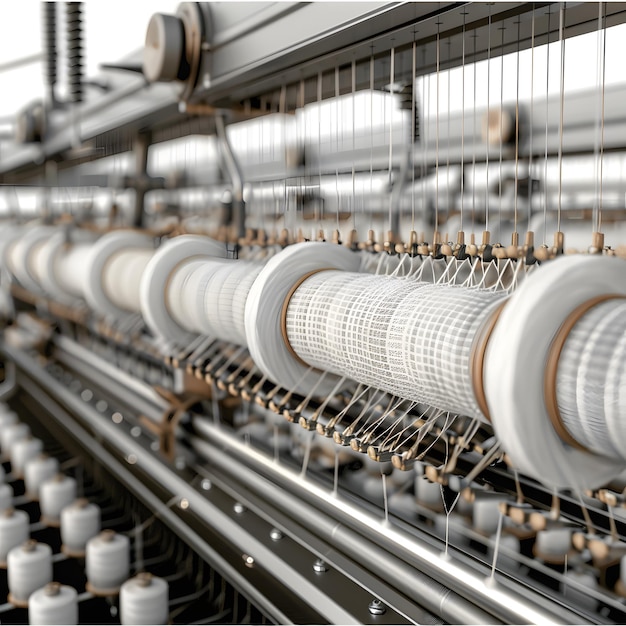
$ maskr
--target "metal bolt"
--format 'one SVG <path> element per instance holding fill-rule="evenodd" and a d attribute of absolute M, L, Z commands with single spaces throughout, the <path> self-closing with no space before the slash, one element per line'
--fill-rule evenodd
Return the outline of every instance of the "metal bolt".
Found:
<path fill-rule="evenodd" d="M 205 479 L 202 480 L 201 484 L 201 488 L 206 491 L 210 490 L 212 486 L 212 485 L 210 480 L 205 478 Z"/>
<path fill-rule="evenodd" d="M 236 502 L 233 507 L 233 511 L 238 515 L 239 515 L 243 514 L 246 510 L 245 506 L 242 504 L 238 502 Z"/>
<path fill-rule="evenodd" d="M 254 566 L 255 561 L 254 557 L 251 556 L 247 554 L 243 554 L 242 557 L 246 566 L 250 568 Z"/>
<path fill-rule="evenodd" d="M 314 563 L 313 566 L 314 571 L 318 573 L 324 573 L 328 571 L 328 569 L 324 561 L 323 560 L 318 558 Z"/>
<path fill-rule="evenodd" d="M 384 604 L 378 599 L 373 599 L 368 606 L 369 614 L 376 615 L 382 615 L 386 613 L 386 608 Z"/>
<path fill-rule="evenodd" d="M 275 528 L 273 528 L 270 532 L 270 538 L 274 541 L 278 541 L 282 539 L 284 535 L 283 534 L 279 529 Z"/>
<path fill-rule="evenodd" d="M 141 427 L 137 426 L 135 426 L 131 428 L 130 433 L 133 438 L 138 438 L 141 434 L 142 432 Z"/>

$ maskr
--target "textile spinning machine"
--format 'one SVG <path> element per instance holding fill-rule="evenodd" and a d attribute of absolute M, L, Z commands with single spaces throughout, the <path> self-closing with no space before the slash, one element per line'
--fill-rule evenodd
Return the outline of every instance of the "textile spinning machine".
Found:
<path fill-rule="evenodd" d="M 377 624 L 500 623 L 623 623 L 626 619 L 626 82 L 622 67 L 626 3 L 281 3 L 182 3 L 148 21 L 144 49 L 104 66 L 91 82 L 83 78 L 83 5 L 42 3 L 44 64 L 42 97 L 2 123 L 0 141 L 0 454 L 0 620 L 9 623 L 354 623 Z M 67 44 L 57 50 L 60 21 L 66 20 Z"/>

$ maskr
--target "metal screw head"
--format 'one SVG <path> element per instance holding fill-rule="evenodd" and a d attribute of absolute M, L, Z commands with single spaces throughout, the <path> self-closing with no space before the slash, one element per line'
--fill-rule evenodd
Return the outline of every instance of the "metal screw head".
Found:
<path fill-rule="evenodd" d="M 373 599 L 368 606 L 368 609 L 371 615 L 382 615 L 386 613 L 386 608 L 384 604 L 378 599 Z"/>
<path fill-rule="evenodd" d="M 202 480 L 201 484 L 201 488 L 206 491 L 210 490 L 212 486 L 212 485 L 210 480 L 205 478 L 205 479 Z"/>
<path fill-rule="evenodd" d="M 328 569 L 324 561 L 323 560 L 318 558 L 313 564 L 313 570 L 318 573 L 323 573 L 328 571 Z"/>
<path fill-rule="evenodd" d="M 282 539 L 284 535 L 283 534 L 279 529 L 275 528 L 273 528 L 270 532 L 270 538 L 274 541 L 278 541 Z"/>
<path fill-rule="evenodd" d="M 242 557 L 246 566 L 251 568 L 255 565 L 255 560 L 252 556 L 247 554 L 243 554 Z"/>
<path fill-rule="evenodd" d="M 246 509 L 244 505 L 238 502 L 236 502 L 233 507 L 233 511 L 238 515 L 244 513 Z"/>

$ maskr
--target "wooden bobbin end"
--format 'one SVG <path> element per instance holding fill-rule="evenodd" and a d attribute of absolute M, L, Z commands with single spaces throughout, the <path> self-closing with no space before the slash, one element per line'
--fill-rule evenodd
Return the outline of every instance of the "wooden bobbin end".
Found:
<path fill-rule="evenodd" d="M 547 520 L 545 516 L 541 513 L 537 512 L 532 512 L 528 517 L 528 522 L 532 529 L 536 531 L 545 530 L 547 526 Z"/>
<path fill-rule="evenodd" d="M 601 253 L 604 247 L 604 234 L 596 231 L 592 233 L 592 241 L 591 246 L 589 249 L 589 253 L 594 254 Z"/>
<path fill-rule="evenodd" d="M 491 235 L 490 231 L 485 230 L 482 234 L 482 246 L 484 246 L 489 245 L 490 241 L 490 235 Z"/>
<path fill-rule="evenodd" d="M 463 231 L 458 231 L 457 234 L 457 245 L 461 246 L 465 244 L 465 232 Z"/>

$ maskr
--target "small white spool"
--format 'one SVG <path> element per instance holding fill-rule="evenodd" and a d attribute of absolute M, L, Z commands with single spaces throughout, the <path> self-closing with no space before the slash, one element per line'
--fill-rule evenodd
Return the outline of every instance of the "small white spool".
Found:
<path fill-rule="evenodd" d="M 11 472 L 18 478 L 23 478 L 24 465 L 31 459 L 35 457 L 42 452 L 43 446 L 42 440 L 38 438 L 27 437 L 14 442 L 9 449 L 9 456 L 11 463 Z"/>
<path fill-rule="evenodd" d="M 9 601 L 18 606 L 24 606 L 33 592 L 51 582 L 53 577 L 52 556 L 52 551 L 49 545 L 37 542 L 33 540 L 29 540 L 10 550 L 7 559 Z"/>
<path fill-rule="evenodd" d="M 120 589 L 120 619 L 122 625 L 131 625 L 135 624 L 142 625 L 148 624 L 161 625 L 168 623 L 169 612 L 168 608 L 169 594 L 169 585 L 164 579 L 152 576 L 146 572 L 124 582 Z"/>
<path fill-rule="evenodd" d="M 40 487 L 39 497 L 40 499 L 41 521 L 45 524 L 49 526 L 55 527 L 59 525 L 61 512 L 64 507 L 72 503 L 77 498 L 77 484 L 74 478 L 60 474 L 56 474 L 55 476 L 43 482 Z"/>
<path fill-rule="evenodd" d="M 443 511 L 443 501 L 441 489 L 441 486 L 437 483 L 432 482 L 422 475 L 423 476 L 416 476 L 414 482 L 415 497 L 418 503 L 429 508 L 430 509 L 439 512 Z"/>
<path fill-rule="evenodd" d="M 47 480 L 55 476 L 59 471 L 59 464 L 57 459 L 41 453 L 39 456 L 26 462 L 24 466 L 24 478 L 26 494 L 33 500 L 38 500 L 41 484 Z"/>
<path fill-rule="evenodd" d="M 87 542 L 86 551 L 86 559 L 87 589 L 96 595 L 113 595 L 117 593 L 121 584 L 128 578 L 130 569 L 130 542 L 127 536 L 118 534 L 111 530 L 105 530 Z"/>
<path fill-rule="evenodd" d="M 472 516 L 473 526 L 475 530 L 484 534 L 492 534 L 496 532 L 498 526 L 500 515 L 500 511 L 499 507 L 502 499 L 496 497 L 492 498 L 490 497 L 482 498 L 478 497 L 473 503 L 472 510 Z"/>
<path fill-rule="evenodd" d="M 598 600 L 595 598 L 587 595 L 571 584 L 573 582 L 581 586 L 586 590 L 591 590 L 596 591 L 598 588 L 598 581 L 595 575 L 588 571 L 568 571 L 565 577 L 565 581 L 561 583 L 561 590 L 565 598 L 573 600 L 575 604 L 589 611 L 594 612 L 597 610 Z"/>
<path fill-rule="evenodd" d="M 13 489 L 11 485 L 4 483 L 0 484 L 0 511 L 3 511 L 12 507 L 13 494 Z"/>
<path fill-rule="evenodd" d="M 7 556 L 10 550 L 28 540 L 29 536 L 29 525 L 30 521 L 27 512 L 20 510 L 6 509 L 0 513 L 0 567 L 6 567 Z"/>
<path fill-rule="evenodd" d="M 100 532 L 100 508 L 95 504 L 81 498 L 75 501 L 62 509 L 60 521 L 60 528 L 62 544 L 61 550 L 66 554 L 70 556 L 83 556 L 85 552 L 87 542 L 94 537 Z"/>
<path fill-rule="evenodd" d="M 539 531 L 537 534 L 534 549 L 535 556 L 549 560 L 555 559 L 560 560 L 570 551 L 571 547 L 572 530 L 569 528 L 555 528 Z"/>
<path fill-rule="evenodd" d="M 7 459 L 12 445 L 17 441 L 28 438 L 31 434 L 30 427 L 26 424 L 21 422 L 17 422 L 7 426 L 7 427 L 0 432 L 0 440 L 2 451 L 2 456 Z"/>
<path fill-rule="evenodd" d="M 76 590 L 72 587 L 52 582 L 34 592 L 30 597 L 28 603 L 28 619 L 30 625 L 78 625 L 78 600 Z"/>

